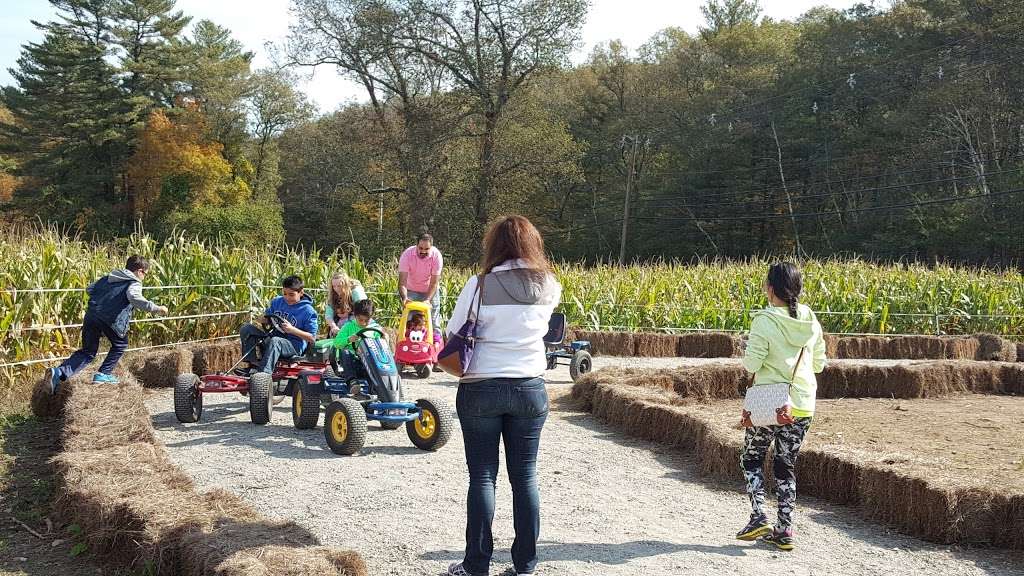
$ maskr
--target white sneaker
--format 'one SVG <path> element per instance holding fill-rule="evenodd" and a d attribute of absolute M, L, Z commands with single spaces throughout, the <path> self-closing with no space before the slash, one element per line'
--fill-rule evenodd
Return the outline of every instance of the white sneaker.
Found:
<path fill-rule="evenodd" d="M 464 568 L 461 562 L 457 563 L 453 563 L 448 566 L 447 575 L 450 576 L 471 576 Z"/>

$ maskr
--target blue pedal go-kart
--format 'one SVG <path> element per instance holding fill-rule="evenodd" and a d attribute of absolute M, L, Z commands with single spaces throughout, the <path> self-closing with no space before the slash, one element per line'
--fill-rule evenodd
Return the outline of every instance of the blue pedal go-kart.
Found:
<path fill-rule="evenodd" d="M 433 398 L 422 398 L 410 403 L 403 400 L 401 378 L 382 331 L 371 326 L 358 331 L 359 340 L 356 355 L 363 368 L 359 374 L 346 373 L 338 364 L 341 349 L 333 348 L 330 355 L 332 370 L 322 373 L 312 371 L 301 373 L 292 391 L 292 414 L 295 427 L 301 429 L 311 429 L 317 426 L 321 404 L 326 404 L 324 431 L 327 444 L 334 453 L 341 455 L 356 454 L 363 446 L 366 439 L 368 421 L 378 421 L 383 429 L 393 430 L 405 425 L 408 437 L 417 448 L 435 452 L 447 443 L 454 427 L 453 411 L 444 400 Z M 380 339 L 366 336 L 374 332 L 380 335 Z"/>
<path fill-rule="evenodd" d="M 552 314 L 549 320 L 549 329 L 543 339 L 546 351 L 547 369 L 551 370 L 560 365 L 560 360 L 567 361 L 561 365 L 568 364 L 571 377 L 574 383 L 581 376 L 592 371 L 591 345 L 589 341 L 583 340 L 576 340 L 569 343 L 565 343 L 566 323 L 565 314 L 556 312 Z"/>

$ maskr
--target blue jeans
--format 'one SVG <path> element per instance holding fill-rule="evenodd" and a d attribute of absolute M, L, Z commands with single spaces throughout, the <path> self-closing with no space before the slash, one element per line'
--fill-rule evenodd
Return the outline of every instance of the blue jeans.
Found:
<path fill-rule="evenodd" d="M 247 323 L 242 326 L 240 330 L 241 349 L 245 360 L 253 365 L 257 364 L 254 347 L 260 338 L 264 338 L 261 345 L 262 357 L 257 368 L 262 372 L 271 374 L 278 360 L 290 358 L 298 355 L 292 342 L 286 338 L 278 336 L 265 338 L 266 332 L 257 325 Z"/>
<path fill-rule="evenodd" d="M 128 346 L 127 335 L 122 336 L 117 334 L 111 327 L 86 315 L 81 331 L 81 348 L 75 352 L 57 368 L 63 381 L 69 379 L 76 373 L 95 359 L 98 349 L 100 338 L 105 336 L 110 342 L 110 349 L 100 367 L 99 372 L 106 374 L 111 374 Z"/>
<path fill-rule="evenodd" d="M 536 465 L 541 433 L 550 406 L 543 378 L 519 379 L 498 378 L 477 382 L 460 384 L 457 394 L 457 411 L 463 435 L 470 479 L 467 502 L 466 550 L 462 566 L 473 575 L 488 575 L 493 548 L 491 525 L 493 520 L 495 501 L 495 485 L 499 468 L 499 441 L 504 440 L 508 476 L 512 490 L 515 539 L 510 551 L 517 573 L 533 573 L 537 563 L 536 545 L 540 528 L 540 499 L 536 474 Z"/>

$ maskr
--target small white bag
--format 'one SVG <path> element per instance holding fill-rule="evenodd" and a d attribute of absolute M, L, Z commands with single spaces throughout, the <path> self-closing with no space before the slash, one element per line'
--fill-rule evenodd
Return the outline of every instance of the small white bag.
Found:
<path fill-rule="evenodd" d="M 804 348 L 802 347 L 789 383 L 767 384 L 751 386 L 746 391 L 743 410 L 750 413 L 750 422 L 755 427 L 761 427 L 773 425 L 779 425 L 778 417 L 779 411 L 784 409 L 786 405 L 790 404 L 790 390 L 804 353 Z"/>

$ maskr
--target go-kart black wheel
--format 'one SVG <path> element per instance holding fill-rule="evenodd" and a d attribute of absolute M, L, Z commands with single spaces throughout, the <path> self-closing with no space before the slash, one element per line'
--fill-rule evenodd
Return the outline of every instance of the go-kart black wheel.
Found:
<path fill-rule="evenodd" d="M 198 390 L 199 377 L 190 373 L 179 375 L 176 380 L 174 392 L 174 404 L 175 414 L 179 422 L 186 423 L 194 423 L 200 419 L 202 412 L 202 393 Z"/>
<path fill-rule="evenodd" d="M 319 418 L 321 391 L 322 386 L 309 383 L 306 377 L 302 376 L 293 384 L 292 395 L 292 416 L 295 429 L 315 429 Z"/>
<path fill-rule="evenodd" d="M 344 398 L 331 403 L 326 410 L 324 430 L 325 438 L 329 447 L 335 454 L 344 455 L 352 455 L 359 451 L 365 443 L 367 428 L 366 415 L 363 406 L 358 402 L 350 398 Z"/>
<path fill-rule="evenodd" d="M 547 366 L 546 365 L 547 370 L 552 370 L 556 368 L 558 364 L 558 359 L 555 355 L 551 355 L 546 358 Z"/>
<path fill-rule="evenodd" d="M 579 377 L 590 372 L 592 368 L 592 358 L 590 353 L 584 350 L 578 350 L 573 356 L 570 365 L 570 375 L 573 382 L 577 381 Z"/>
<path fill-rule="evenodd" d="M 397 373 L 401 374 L 403 370 L 404 370 L 406 366 L 404 363 L 398 362 L 396 360 L 395 364 Z"/>
<path fill-rule="evenodd" d="M 432 366 L 429 364 L 418 364 L 415 368 L 416 375 L 422 379 L 428 378 L 430 375 Z"/>
<path fill-rule="evenodd" d="M 251 421 L 255 424 L 260 425 L 264 425 L 270 422 L 273 410 L 273 384 L 271 375 L 263 372 L 257 372 L 250 375 L 249 388 L 249 406 Z"/>
<path fill-rule="evenodd" d="M 454 426 L 454 420 L 451 408 L 444 400 L 430 398 L 426 398 L 415 401 L 420 410 L 420 418 L 406 423 L 407 434 L 414 445 L 421 450 L 434 451 L 438 450 L 446 444 L 450 437 Z"/>

